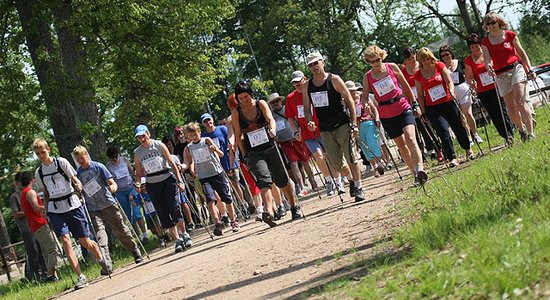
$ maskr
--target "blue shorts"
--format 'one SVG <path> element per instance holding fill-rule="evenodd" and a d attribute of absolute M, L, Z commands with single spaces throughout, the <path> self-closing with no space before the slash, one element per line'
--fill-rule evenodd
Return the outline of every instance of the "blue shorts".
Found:
<path fill-rule="evenodd" d="M 321 136 L 317 138 L 314 138 L 306 140 L 304 140 L 304 142 L 309 150 L 312 154 L 318 151 L 322 153 L 323 148 L 323 144 Z"/>
<path fill-rule="evenodd" d="M 188 202 L 186 196 L 185 197 L 184 193 L 178 191 L 180 202 L 182 204 L 184 204 Z"/>
<path fill-rule="evenodd" d="M 83 206 L 81 206 L 78 208 L 65 213 L 54 213 L 48 212 L 49 221 L 52 228 L 54 232 L 58 238 L 64 235 L 71 233 L 75 239 L 82 238 L 90 236 L 89 226 Z"/>

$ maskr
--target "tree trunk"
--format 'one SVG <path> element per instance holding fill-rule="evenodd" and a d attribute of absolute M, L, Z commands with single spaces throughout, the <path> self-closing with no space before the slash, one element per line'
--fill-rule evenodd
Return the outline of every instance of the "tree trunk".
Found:
<path fill-rule="evenodd" d="M 94 158 L 104 153 L 105 143 L 99 124 L 98 110 L 93 101 L 93 90 L 84 72 L 78 72 L 84 69 L 84 61 L 82 57 L 82 43 L 65 25 L 70 23 L 65 17 L 73 13 L 63 14 L 57 10 L 66 9 L 66 3 L 58 3 L 54 7 L 55 11 L 61 51 L 56 45 L 51 31 L 52 17 L 52 9 L 42 1 L 32 0 L 14 0 L 18 12 L 28 48 L 42 91 L 42 96 L 45 100 L 50 121 L 61 156 L 69 158 L 72 150 L 78 144 L 84 145 L 83 132 L 81 126 L 87 129 L 86 135 L 90 141 L 90 152 Z"/>

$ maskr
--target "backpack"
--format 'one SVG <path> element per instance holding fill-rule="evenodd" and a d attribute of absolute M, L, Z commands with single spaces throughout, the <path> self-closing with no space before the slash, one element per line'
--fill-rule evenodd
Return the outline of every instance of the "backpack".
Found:
<path fill-rule="evenodd" d="M 40 166 L 38 170 L 38 172 L 41 182 L 45 185 L 44 181 L 44 177 L 54 175 L 59 173 L 65 180 L 69 182 L 72 187 L 73 184 L 71 180 L 70 180 L 68 176 L 65 172 L 59 165 L 58 161 L 54 156 L 53 161 L 53 162 L 56 168 L 56 171 L 52 173 L 44 175 L 43 172 L 42 167 L 42 163 Z M 66 200 L 72 208 L 72 204 L 70 200 L 70 199 L 72 195 L 76 195 L 74 191 L 67 195 L 55 198 L 51 198 L 48 200 L 54 202 L 54 208 L 58 209 L 55 202 Z"/>

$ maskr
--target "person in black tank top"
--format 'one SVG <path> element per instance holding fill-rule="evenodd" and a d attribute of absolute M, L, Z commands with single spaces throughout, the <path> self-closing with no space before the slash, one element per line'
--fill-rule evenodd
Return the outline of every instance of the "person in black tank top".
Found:
<path fill-rule="evenodd" d="M 304 85 L 303 97 L 304 113 L 310 131 L 314 131 L 317 125 L 312 121 L 311 106 L 312 104 L 319 120 L 319 126 L 327 155 L 333 167 L 343 175 L 349 177 L 351 174 L 350 187 L 350 195 L 355 198 L 355 202 L 365 200 L 360 181 L 360 175 L 359 154 L 355 143 L 358 133 L 355 105 L 348 90 L 340 76 L 324 72 L 324 59 L 320 53 L 315 52 L 308 55 L 306 59 L 308 67 L 313 74 L 313 78 L 308 80 L 307 85 Z M 340 185 L 338 189 L 342 191 L 342 185 L 338 177 L 335 184 Z M 345 164 L 349 164 L 349 169 Z"/>
<path fill-rule="evenodd" d="M 246 164 L 256 179 L 266 210 L 262 215 L 263 221 L 271 227 L 275 227 L 273 200 L 271 189 L 273 183 L 282 190 L 284 194 L 289 201 L 291 206 L 292 219 L 297 219 L 302 217 L 300 209 L 297 205 L 295 196 L 287 174 L 274 143 L 274 138 L 276 135 L 276 123 L 267 104 L 264 100 L 255 100 L 252 95 L 253 93 L 250 86 L 247 82 L 241 81 L 235 85 L 235 94 L 238 100 L 238 105 L 236 109 L 232 111 L 232 119 L 235 141 L 241 152 L 244 158 L 243 162 Z"/>

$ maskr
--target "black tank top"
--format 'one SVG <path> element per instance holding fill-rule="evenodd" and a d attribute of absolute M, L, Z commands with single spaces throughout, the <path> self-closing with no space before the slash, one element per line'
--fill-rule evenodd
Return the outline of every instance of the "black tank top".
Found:
<path fill-rule="evenodd" d="M 332 74 L 329 73 L 325 82 L 320 86 L 315 86 L 313 83 L 313 79 L 310 79 L 308 83 L 308 93 L 311 103 L 315 109 L 316 114 L 319 120 L 319 127 L 320 131 L 332 131 L 345 124 L 350 124 L 350 118 L 348 113 L 345 108 L 344 101 L 341 94 L 335 89 L 332 83 Z M 315 104 L 314 98 L 321 99 L 324 97 L 322 92 L 326 92 L 328 97 L 328 105 L 322 104 Z"/>
<path fill-rule="evenodd" d="M 274 143 L 274 139 L 270 137 L 267 131 L 269 123 L 268 123 L 259 106 L 259 101 L 263 100 L 257 100 L 256 107 L 256 115 L 254 119 L 250 120 L 245 117 L 242 111 L 240 106 L 237 106 L 237 110 L 239 115 L 239 123 L 245 142 L 245 146 L 248 151 L 265 150 L 273 147 Z M 269 139 L 270 140 L 266 143 L 252 147 L 249 138 L 248 133 L 261 128 L 263 128 Z"/>
<path fill-rule="evenodd" d="M 457 67 L 455 70 L 450 72 L 451 74 L 451 80 L 452 78 L 454 84 L 456 85 L 464 83 L 465 81 L 464 71 L 465 67 L 464 63 L 462 60 L 458 60 Z"/>

